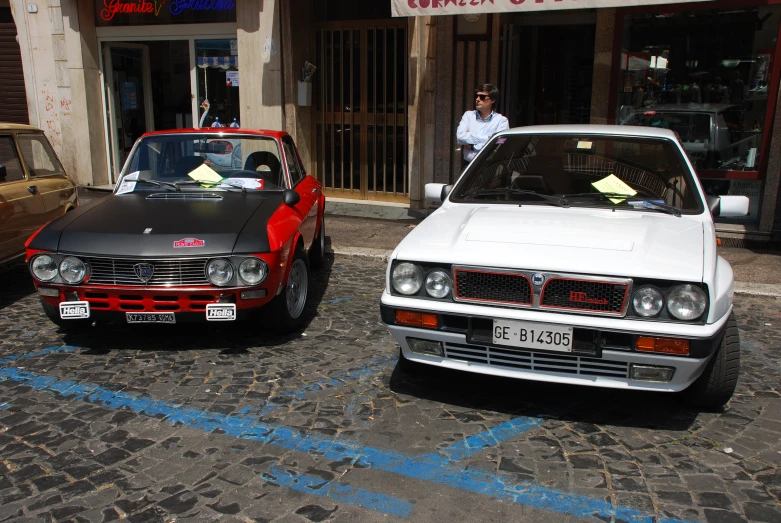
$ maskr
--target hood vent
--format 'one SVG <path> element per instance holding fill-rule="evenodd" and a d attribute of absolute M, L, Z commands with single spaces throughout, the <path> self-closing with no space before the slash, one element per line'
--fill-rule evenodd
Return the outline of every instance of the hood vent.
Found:
<path fill-rule="evenodd" d="M 220 201 L 224 198 L 218 194 L 210 193 L 200 193 L 178 192 L 175 193 L 167 192 L 165 193 L 153 193 L 146 198 L 149 200 L 197 200 Z"/>

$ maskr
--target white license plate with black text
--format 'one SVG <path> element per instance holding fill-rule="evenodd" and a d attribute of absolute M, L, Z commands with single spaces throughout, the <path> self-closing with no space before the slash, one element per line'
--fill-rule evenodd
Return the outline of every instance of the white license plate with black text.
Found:
<path fill-rule="evenodd" d="M 231 303 L 218 303 L 216 304 L 207 304 L 206 309 L 206 317 L 207 321 L 232 321 L 236 320 L 236 305 Z"/>
<path fill-rule="evenodd" d="M 90 309 L 89 302 L 85 301 L 72 301 L 68 302 L 61 302 L 59 305 L 59 311 L 61 319 L 84 319 L 90 317 Z"/>
<path fill-rule="evenodd" d="M 127 323 L 166 323 L 171 324 L 176 323 L 175 316 L 173 312 L 163 313 L 134 313 L 126 312 L 126 319 Z"/>
<path fill-rule="evenodd" d="M 572 351 L 574 331 L 572 327 L 513 320 L 495 319 L 493 323 L 493 343 L 497 344 L 529 349 L 533 349 L 568 352 Z"/>

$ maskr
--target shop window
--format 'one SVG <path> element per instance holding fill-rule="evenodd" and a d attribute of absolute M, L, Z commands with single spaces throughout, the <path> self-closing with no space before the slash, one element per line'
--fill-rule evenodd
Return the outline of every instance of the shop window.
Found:
<path fill-rule="evenodd" d="M 781 6 L 763 6 L 724 10 L 694 9 L 688 11 L 637 13 L 624 17 L 616 116 L 617 123 L 673 129 L 677 133 L 707 193 L 718 194 L 746 194 L 751 200 L 751 215 L 746 219 L 757 220 L 761 181 L 765 174 L 759 171 L 764 147 L 769 141 L 764 128 L 771 109 L 767 95 L 777 88 L 770 85 L 776 42 L 781 21 Z M 749 191 L 746 180 L 751 180 Z"/>
<path fill-rule="evenodd" d="M 220 40 L 195 40 L 195 46 L 198 82 L 198 97 L 200 110 L 198 117 L 200 127 L 240 127 L 239 85 L 240 81 L 238 66 L 238 53 L 235 39 L 222 39 Z"/>

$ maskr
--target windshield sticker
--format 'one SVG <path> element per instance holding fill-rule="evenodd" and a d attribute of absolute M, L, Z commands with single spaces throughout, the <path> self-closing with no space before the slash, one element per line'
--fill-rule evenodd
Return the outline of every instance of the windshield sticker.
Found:
<path fill-rule="evenodd" d="M 133 192 L 136 186 L 136 180 L 138 179 L 140 172 L 136 171 L 127 175 L 123 178 L 121 183 L 115 194 L 119 195 L 128 193 Z"/>
<path fill-rule="evenodd" d="M 195 238 L 185 238 L 180 240 L 173 242 L 173 248 L 191 248 L 204 247 L 206 241 Z"/>
<path fill-rule="evenodd" d="M 216 184 L 222 181 L 224 179 L 219 174 L 206 164 L 201 164 L 199 167 L 188 173 L 189 177 L 197 181 L 209 184 Z"/>
<path fill-rule="evenodd" d="M 223 180 L 219 186 L 239 187 L 243 187 L 248 189 L 263 190 L 264 186 L 264 179 L 244 178 L 228 178 Z"/>
<path fill-rule="evenodd" d="M 593 146 L 593 142 L 589 141 L 578 141 L 577 145 L 577 149 L 584 149 L 591 150 Z"/>
<path fill-rule="evenodd" d="M 496 141 L 497 144 L 502 144 L 506 142 L 506 138 L 498 138 Z"/>
<path fill-rule="evenodd" d="M 595 188 L 602 193 L 613 193 L 625 195 L 629 197 L 636 195 L 638 193 L 624 182 L 613 174 L 610 174 L 609 176 L 591 184 Z M 622 202 L 627 198 L 609 198 L 612 202 L 617 204 Z"/>

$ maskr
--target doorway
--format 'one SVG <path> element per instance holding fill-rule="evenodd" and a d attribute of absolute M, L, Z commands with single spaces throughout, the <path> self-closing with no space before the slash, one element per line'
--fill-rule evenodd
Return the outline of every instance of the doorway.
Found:
<path fill-rule="evenodd" d="M 313 95 L 315 148 L 313 158 L 317 178 L 324 184 L 326 196 L 409 203 L 407 152 L 407 44 L 406 19 L 329 22 L 318 26 L 315 35 L 315 55 L 323 66 L 316 75 Z"/>
<path fill-rule="evenodd" d="M 557 124 L 584 124 L 590 121 L 592 85 L 596 24 L 521 26 L 510 24 L 504 28 L 503 38 L 508 45 L 503 46 L 502 69 L 503 89 L 509 96 L 504 97 L 506 103 L 503 109 L 512 127 L 519 126 Z"/>

